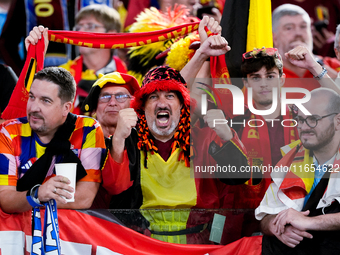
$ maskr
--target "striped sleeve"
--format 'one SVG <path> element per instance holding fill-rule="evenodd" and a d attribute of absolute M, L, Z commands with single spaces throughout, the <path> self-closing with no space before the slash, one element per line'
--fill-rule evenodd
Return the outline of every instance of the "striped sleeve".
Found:
<path fill-rule="evenodd" d="M 86 117 L 79 117 L 76 125 L 76 129 L 71 139 L 78 139 L 78 144 L 80 140 L 82 145 L 79 145 L 78 155 L 88 175 L 79 181 L 100 182 L 102 181 L 101 171 L 103 163 L 107 154 L 104 140 L 104 136 L 101 128 L 98 122 L 92 118 Z"/>
<path fill-rule="evenodd" d="M 13 139 L 19 139 L 19 137 L 15 135 L 16 131 L 12 133 L 10 129 L 6 129 L 3 125 L 0 132 L 0 185 L 16 186 L 18 178 L 17 166 L 15 154 L 15 148 L 18 148 L 13 143 Z M 12 125 L 12 127 L 16 127 L 16 125 Z"/>

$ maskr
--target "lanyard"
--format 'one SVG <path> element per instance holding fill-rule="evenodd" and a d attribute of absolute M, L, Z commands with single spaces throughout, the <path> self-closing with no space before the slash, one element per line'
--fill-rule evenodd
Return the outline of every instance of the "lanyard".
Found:
<path fill-rule="evenodd" d="M 44 203 L 45 207 L 44 223 L 44 227 L 43 236 L 41 235 L 42 231 L 40 211 L 40 207 L 33 207 L 32 224 L 32 244 L 31 255 L 44 255 L 54 251 L 53 255 L 54 254 L 61 255 L 59 232 L 56 201 L 53 199 Z"/>

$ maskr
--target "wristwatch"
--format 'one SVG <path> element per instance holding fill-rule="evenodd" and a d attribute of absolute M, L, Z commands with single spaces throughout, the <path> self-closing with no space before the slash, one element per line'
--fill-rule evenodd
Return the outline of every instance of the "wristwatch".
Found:
<path fill-rule="evenodd" d="M 29 203 L 32 207 L 39 207 L 43 206 L 38 198 L 38 190 L 41 185 L 39 184 L 37 184 L 29 190 L 27 191 L 26 198 Z"/>
<path fill-rule="evenodd" d="M 322 68 L 322 72 L 318 75 L 313 77 L 316 79 L 319 80 L 325 76 L 327 72 L 327 71 L 323 65 Z"/>

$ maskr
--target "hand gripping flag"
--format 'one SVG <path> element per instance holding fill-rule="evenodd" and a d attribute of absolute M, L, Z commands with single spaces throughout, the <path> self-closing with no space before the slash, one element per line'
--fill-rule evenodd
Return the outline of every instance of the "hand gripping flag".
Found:
<path fill-rule="evenodd" d="M 28 99 L 28 93 L 33 80 L 33 77 L 35 73 L 43 68 L 44 58 L 44 48 L 45 46 L 43 38 L 38 41 L 37 45 L 30 45 L 28 51 L 26 61 L 23 69 L 19 77 L 16 87 L 15 87 L 7 107 L 6 107 L 1 116 L 4 120 L 5 119 L 17 118 L 26 116 L 26 107 Z"/>

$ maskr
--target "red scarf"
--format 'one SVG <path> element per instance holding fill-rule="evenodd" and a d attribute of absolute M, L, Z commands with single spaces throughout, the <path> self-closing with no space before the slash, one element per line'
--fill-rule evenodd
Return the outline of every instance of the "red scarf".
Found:
<path fill-rule="evenodd" d="M 94 33 L 70 31 L 48 31 L 49 39 L 51 41 L 76 45 L 81 46 L 97 48 L 107 48 L 111 49 L 120 48 L 126 48 L 134 46 L 139 46 L 182 36 L 197 30 L 200 22 L 195 22 L 193 23 L 183 24 L 178 26 L 162 30 L 140 33 Z M 44 41 L 40 39 L 36 46 L 30 45 L 24 67 L 21 73 L 8 105 L 2 115 L 2 119 L 11 119 L 26 116 L 26 106 L 28 98 L 28 90 L 32 82 L 35 73 L 43 68 L 44 58 Z"/>
<path fill-rule="evenodd" d="M 161 30 L 148 32 L 136 33 L 91 33 L 87 32 L 67 31 L 48 31 L 50 41 L 58 42 L 80 46 L 95 48 L 104 48 L 108 49 L 125 48 L 133 47 L 137 46 L 141 46 L 152 43 L 180 37 L 197 30 L 200 22 L 194 22 L 192 23 L 184 24 L 177 26 Z"/>
<path fill-rule="evenodd" d="M 248 150 L 247 154 L 251 165 L 266 165 L 264 166 L 272 165 L 271 158 L 271 151 L 269 135 L 268 127 L 267 123 L 263 117 L 258 115 L 251 114 L 250 120 L 255 120 L 251 121 L 251 125 L 258 126 L 262 125 L 261 121 L 256 121 L 261 119 L 264 124 L 262 127 L 252 127 L 246 124 L 243 130 L 241 139 L 243 143 Z M 298 135 L 294 126 L 289 127 L 284 127 L 284 145 L 289 144 L 294 141 L 298 140 Z M 287 108 L 288 115 L 283 116 L 283 120 L 285 121 L 285 126 L 289 124 L 288 120 L 293 118 L 291 111 Z M 267 176 L 263 176 L 270 178 L 270 173 L 267 173 Z M 294 125 L 294 123 L 290 121 L 290 123 Z M 258 159 L 258 161 L 255 160 Z"/>
<path fill-rule="evenodd" d="M 241 141 L 247 149 L 247 154 L 250 165 L 256 165 L 260 166 L 261 164 L 265 166 L 272 165 L 271 158 L 271 151 L 269 135 L 267 123 L 262 116 L 251 114 L 250 120 L 262 120 L 264 124 L 262 127 L 249 127 L 247 122 L 242 134 Z M 265 172 L 262 181 L 256 185 L 252 185 L 252 179 L 248 180 L 248 184 L 237 185 L 235 195 L 238 199 L 235 199 L 235 208 L 256 208 L 261 201 L 267 189 L 271 182 L 270 172 Z M 295 126 L 284 127 L 284 143 L 289 144 L 298 139 L 298 134 Z M 284 122 L 285 126 L 289 125 L 288 119 L 293 119 L 292 112 L 287 108 L 288 115 L 283 116 L 283 120 L 288 120 Z M 259 121 L 252 121 L 250 125 L 259 126 L 263 123 Z"/>

